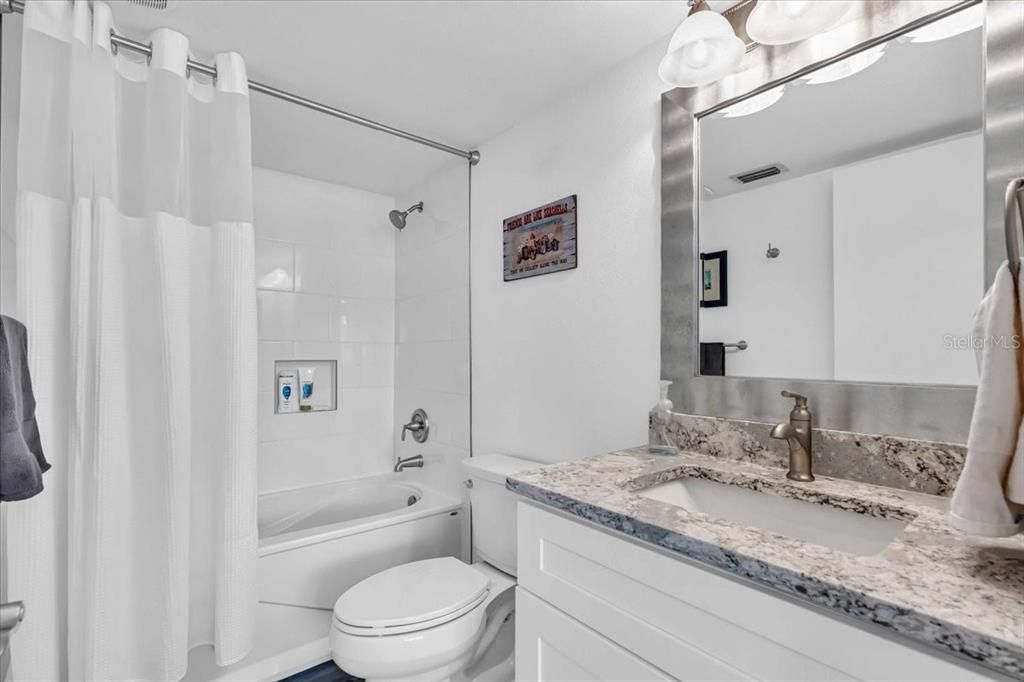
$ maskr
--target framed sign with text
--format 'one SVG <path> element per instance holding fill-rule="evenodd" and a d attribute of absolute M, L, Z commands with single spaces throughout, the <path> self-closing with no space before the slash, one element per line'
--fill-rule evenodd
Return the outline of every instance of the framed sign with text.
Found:
<path fill-rule="evenodd" d="M 577 268 L 577 195 L 572 195 L 529 211 L 504 219 L 503 227 L 504 281 L 510 281 Z"/>

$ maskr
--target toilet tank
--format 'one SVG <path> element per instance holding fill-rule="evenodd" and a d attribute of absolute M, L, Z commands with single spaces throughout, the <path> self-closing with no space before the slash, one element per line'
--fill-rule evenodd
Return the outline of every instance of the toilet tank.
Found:
<path fill-rule="evenodd" d="M 510 575 L 516 575 L 516 504 L 518 496 L 506 489 L 505 480 L 507 476 L 541 466 L 540 463 L 501 454 L 488 454 L 465 459 L 462 463 L 468 479 L 471 483 L 469 490 L 472 519 L 472 533 L 474 560 L 478 558 Z"/>

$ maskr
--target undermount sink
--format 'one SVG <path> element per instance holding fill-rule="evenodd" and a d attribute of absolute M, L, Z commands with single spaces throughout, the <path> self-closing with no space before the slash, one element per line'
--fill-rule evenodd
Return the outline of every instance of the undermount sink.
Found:
<path fill-rule="evenodd" d="M 908 520 L 873 516 L 703 479 L 682 478 L 638 491 L 641 496 L 710 516 L 828 547 L 848 553 L 862 555 L 878 554 L 897 537 L 908 524 Z"/>

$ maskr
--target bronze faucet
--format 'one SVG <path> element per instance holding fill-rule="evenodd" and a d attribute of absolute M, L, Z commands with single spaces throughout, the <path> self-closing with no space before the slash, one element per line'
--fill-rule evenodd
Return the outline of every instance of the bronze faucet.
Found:
<path fill-rule="evenodd" d="M 784 390 L 780 393 L 784 397 L 795 399 L 795 405 L 790 414 L 790 422 L 777 424 L 771 431 L 771 438 L 784 439 L 789 443 L 789 468 L 786 478 L 796 481 L 808 482 L 814 480 L 812 469 L 812 415 L 808 407 L 808 397 Z"/>

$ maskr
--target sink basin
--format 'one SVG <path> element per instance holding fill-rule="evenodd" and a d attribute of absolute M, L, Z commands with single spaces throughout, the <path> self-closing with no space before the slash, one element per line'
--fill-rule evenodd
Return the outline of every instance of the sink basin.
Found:
<path fill-rule="evenodd" d="M 755 527 L 792 538 L 821 545 L 852 554 L 871 555 L 879 553 L 902 532 L 910 521 L 902 519 L 878 517 L 708 480 L 693 478 L 682 478 L 638 491 L 641 496 L 703 514 L 744 525 Z"/>

